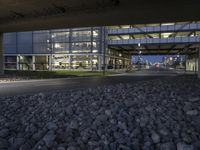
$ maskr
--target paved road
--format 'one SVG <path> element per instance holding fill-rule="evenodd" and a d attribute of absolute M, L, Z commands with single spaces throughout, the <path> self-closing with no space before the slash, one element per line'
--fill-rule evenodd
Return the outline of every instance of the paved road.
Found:
<path fill-rule="evenodd" d="M 7 83 L 0 83 L 0 96 L 11 96 L 25 94 L 32 94 L 40 92 L 53 92 L 57 90 L 70 90 L 77 89 L 90 88 L 99 86 L 110 85 L 121 83 L 132 83 L 138 81 L 145 80 L 149 80 L 158 78 L 158 76 L 113 76 L 111 77 L 88 77 L 83 78 L 59 79 L 39 80 L 19 81 Z"/>

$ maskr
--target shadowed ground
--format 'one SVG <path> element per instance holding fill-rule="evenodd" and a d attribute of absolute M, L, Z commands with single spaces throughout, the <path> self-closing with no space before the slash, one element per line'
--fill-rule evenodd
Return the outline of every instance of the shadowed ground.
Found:
<path fill-rule="evenodd" d="M 11 84 L 5 84 L 9 90 L 9 86 L 13 87 L 15 85 L 18 92 L 30 88 L 29 83 L 32 87 L 36 82 L 33 93 L 37 91 L 36 89 L 43 87 L 41 91 L 57 83 L 59 87 L 65 82 L 63 86 L 63 91 L 57 92 L 50 91 L 45 93 L 34 94 L 18 96 L 0 97 L 0 149 L 25 150 L 48 150 L 86 150 L 114 150 L 118 149 L 133 150 L 200 150 L 200 116 L 200 80 L 193 76 L 154 77 L 131 77 L 115 77 L 78 79 L 79 83 L 77 83 L 78 87 L 72 89 L 72 81 L 77 82 L 78 81 L 62 79 L 49 81 L 42 81 L 40 86 L 36 86 L 40 81 Z M 65 86 L 70 81 L 71 83 L 69 87 Z M 122 80 L 126 83 L 119 84 Z M 92 88 L 87 88 L 90 83 Z M 23 83 L 25 87 L 23 90 Z"/>

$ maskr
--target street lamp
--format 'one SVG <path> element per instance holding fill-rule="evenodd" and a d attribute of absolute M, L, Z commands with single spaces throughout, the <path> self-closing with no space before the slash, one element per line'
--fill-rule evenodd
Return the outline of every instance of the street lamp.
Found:
<path fill-rule="evenodd" d="M 142 44 L 138 43 L 138 51 L 139 49 L 138 55 L 138 59 L 139 71 L 141 68 L 140 56 L 142 52 L 141 49 L 140 51 L 141 45 Z"/>
<path fill-rule="evenodd" d="M 49 66 L 51 71 L 52 71 L 52 49 L 50 48 L 48 48 L 49 53 L 50 51 L 50 55 L 49 62 L 50 62 Z"/>
<path fill-rule="evenodd" d="M 52 39 L 56 36 L 52 35 L 52 33 L 50 30 L 50 36 L 48 37 L 51 37 L 47 40 L 48 46 L 48 52 L 49 50 L 51 55 L 50 56 L 50 64 L 51 62 L 50 66 L 50 70 L 52 71 L 53 65 L 52 67 L 53 53 L 53 44 Z M 50 45 L 50 46 L 49 47 L 49 45 Z"/>

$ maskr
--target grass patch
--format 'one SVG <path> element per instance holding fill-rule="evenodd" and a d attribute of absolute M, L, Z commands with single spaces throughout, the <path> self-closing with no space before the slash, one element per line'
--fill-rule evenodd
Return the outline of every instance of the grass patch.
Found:
<path fill-rule="evenodd" d="M 9 76 L 16 77 L 21 77 L 25 78 L 26 77 L 32 79 L 40 79 L 57 78 L 74 77 L 88 77 L 103 76 L 103 72 L 97 71 L 71 71 L 67 70 L 51 71 L 24 71 L 9 70 L 5 71 L 5 74 Z M 105 75 L 116 74 L 116 72 L 106 72 Z"/>

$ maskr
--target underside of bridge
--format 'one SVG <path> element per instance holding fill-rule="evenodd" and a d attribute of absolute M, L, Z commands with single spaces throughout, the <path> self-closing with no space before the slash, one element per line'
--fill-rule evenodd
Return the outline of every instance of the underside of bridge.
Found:
<path fill-rule="evenodd" d="M 199 0 L 178 0 L 174 1 L 170 0 L 165 2 L 158 0 L 149 1 L 149 0 L 77 0 L 58 0 L 60 1 L 52 0 L 45 1 L 37 0 L 28 0 L 30 1 L 22 0 L 8 0 L 4 1 L 0 0 L 0 33 L 8 32 L 27 31 L 50 29 L 93 26 L 123 25 L 130 24 L 138 24 L 159 23 L 193 21 L 200 21 L 200 15 L 199 8 L 200 4 Z M 172 44 L 151 46 L 147 45 L 139 46 L 139 50 L 143 51 L 143 54 L 158 54 L 177 53 L 184 52 L 183 49 L 189 49 L 188 53 L 192 53 L 196 52 L 196 47 L 199 47 L 199 44 L 195 43 L 196 44 L 174 45 Z M 138 53 L 138 49 L 137 46 L 124 45 L 116 47 L 111 45 L 110 48 L 115 49 L 121 49 L 129 53 L 134 54 Z M 1 64 L 3 64 L 3 47 L 0 50 L 0 58 Z M 0 70 L 3 70 L 3 65 L 1 65 Z"/>
<path fill-rule="evenodd" d="M 131 45 L 133 46 L 110 46 L 111 49 L 122 51 L 126 53 L 126 54 L 133 55 L 138 55 L 139 51 L 142 55 L 179 55 L 192 55 L 197 53 L 198 51 L 198 47 L 200 47 L 200 45 L 194 44 L 181 44 L 183 45 L 175 44 L 177 45 L 169 44 L 162 44 L 158 45 L 152 45 L 148 46 L 144 45 L 139 47 L 137 46 Z"/>
<path fill-rule="evenodd" d="M 28 0 L 30 1 L 22 0 L 8 0 L 4 1 L 0 1 L 0 32 L 18 31 L 37 30 L 46 29 L 61 28 L 76 27 L 91 26 L 128 24 L 149 23 L 171 22 L 186 21 L 195 21 L 200 20 L 199 5 L 200 2 L 197 0 L 187 0 L 165 1 L 165 2 L 158 0 L 148 1 L 150 0 L 80 0 L 58 0 L 60 1 L 52 0 L 45 1 L 37 0 Z"/>

